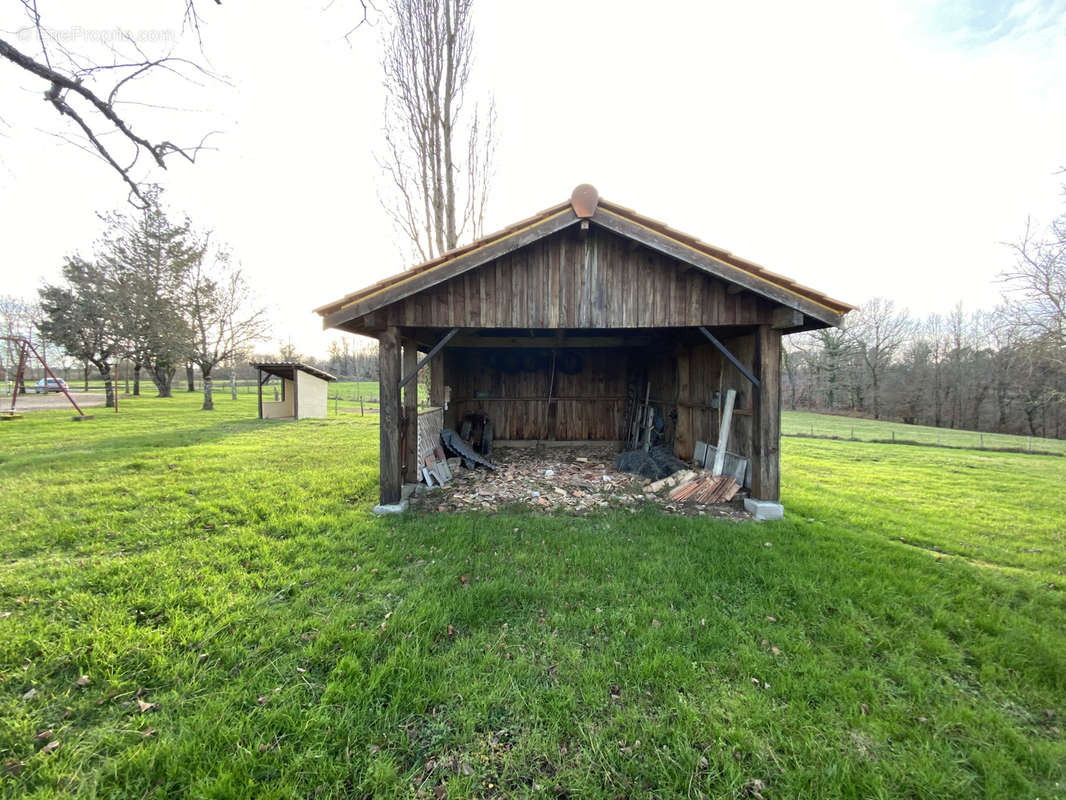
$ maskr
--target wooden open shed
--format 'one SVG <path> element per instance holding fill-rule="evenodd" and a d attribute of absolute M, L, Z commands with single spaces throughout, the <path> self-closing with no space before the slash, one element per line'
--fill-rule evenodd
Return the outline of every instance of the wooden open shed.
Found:
<path fill-rule="evenodd" d="M 251 362 L 257 373 L 259 419 L 289 419 L 326 418 L 328 411 L 328 384 L 337 378 L 322 370 L 299 362 Z M 263 393 L 264 385 L 274 378 L 279 379 L 280 389 L 276 400 L 264 400 Z"/>
<path fill-rule="evenodd" d="M 445 425 L 452 427 L 468 412 L 481 412 L 491 418 L 496 440 L 622 441 L 627 404 L 646 391 L 663 412 L 664 434 L 680 459 L 692 458 L 695 441 L 716 442 L 722 394 L 729 388 L 738 390 L 730 449 L 751 460 L 751 497 L 776 502 L 779 498 L 780 364 L 782 334 L 840 325 L 850 306 L 600 197 L 592 186 L 582 185 L 564 202 L 502 230 L 316 309 L 325 326 L 379 338 L 381 503 L 396 503 L 404 480 L 418 480 L 416 371 L 426 362 L 431 368 L 431 405 L 446 406 Z M 406 430 L 406 452 L 401 452 L 401 427 Z"/>

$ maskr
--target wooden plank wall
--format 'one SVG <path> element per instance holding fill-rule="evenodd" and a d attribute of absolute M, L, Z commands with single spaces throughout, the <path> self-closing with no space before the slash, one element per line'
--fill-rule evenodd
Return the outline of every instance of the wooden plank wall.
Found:
<path fill-rule="evenodd" d="M 728 449 L 746 457 L 750 456 L 752 445 L 752 387 L 745 377 L 730 363 L 725 360 L 714 346 L 708 343 L 687 349 L 687 360 L 674 357 L 652 358 L 647 361 L 647 374 L 651 384 L 651 397 L 660 408 L 666 422 L 668 438 L 673 440 L 675 415 L 681 413 L 679 368 L 687 361 L 689 373 L 689 408 L 691 415 L 692 439 L 715 444 L 719 436 L 720 409 L 712 408 L 715 392 L 723 395 L 731 387 L 738 391 Z M 722 341 L 747 368 L 753 368 L 755 344 L 754 335 L 744 335 Z M 675 449 L 679 457 L 686 459 L 692 456 L 688 448 Z"/>
<path fill-rule="evenodd" d="M 455 428 L 465 413 L 482 412 L 492 420 L 496 439 L 616 440 L 624 437 L 623 424 L 629 380 L 637 380 L 642 401 L 647 380 L 651 382 L 651 398 L 664 418 L 667 440 L 674 440 L 679 398 L 679 365 L 685 361 L 674 354 L 653 353 L 636 349 L 580 349 L 584 369 L 577 376 L 557 372 L 553 395 L 556 405 L 554 437 L 550 429 L 547 402 L 550 374 L 550 351 L 518 351 L 518 356 L 541 354 L 541 362 L 535 370 L 509 374 L 499 369 L 494 360 L 506 351 L 466 348 L 444 350 L 445 381 L 452 389 L 446 424 Z M 752 387 L 745 377 L 709 343 L 687 349 L 692 439 L 716 444 L 720 422 L 720 409 L 712 408 L 715 393 L 734 388 L 738 392 L 728 450 L 749 458 L 752 451 Z M 751 334 L 724 339 L 726 345 L 749 369 L 754 367 L 755 337 Z M 679 457 L 690 458 L 692 453 L 678 452 Z"/>
<path fill-rule="evenodd" d="M 577 353 L 582 359 L 581 373 L 570 375 L 562 373 L 557 365 L 552 393 L 556 407 L 554 431 L 550 430 L 547 401 L 551 379 L 551 351 L 518 351 L 517 355 L 537 359 L 533 369 L 510 374 L 499 367 L 497 359 L 505 352 L 470 348 L 445 349 L 445 381 L 452 387 L 448 423 L 455 427 L 466 413 L 479 412 L 487 414 L 493 425 L 493 438 L 522 440 L 551 439 L 566 441 L 619 439 L 625 405 L 628 350 L 602 349 L 582 349 L 560 350 L 557 359 L 565 352 Z"/>
<path fill-rule="evenodd" d="M 365 326 L 501 328 L 632 328 L 769 324 L 775 305 L 748 292 L 728 294 L 725 282 L 642 246 L 637 246 L 613 233 L 594 226 L 583 241 L 572 231 L 563 231 L 362 318 Z"/>

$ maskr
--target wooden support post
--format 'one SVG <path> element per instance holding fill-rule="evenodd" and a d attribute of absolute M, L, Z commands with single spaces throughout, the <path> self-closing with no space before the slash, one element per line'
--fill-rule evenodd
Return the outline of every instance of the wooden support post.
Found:
<path fill-rule="evenodd" d="M 293 404 L 293 419 L 298 421 L 299 417 L 298 386 L 298 370 L 294 367 L 292 371 L 292 382 Z"/>
<path fill-rule="evenodd" d="M 441 352 L 442 372 L 444 383 L 444 396 L 449 405 L 444 414 L 444 427 L 456 429 L 458 424 L 456 393 L 456 387 L 448 381 L 454 381 L 462 372 L 461 367 L 457 367 L 457 361 L 461 365 L 462 361 L 458 359 L 457 352 L 450 348 Z M 447 387 L 452 385 L 450 401 L 448 400 L 449 394 Z"/>
<path fill-rule="evenodd" d="M 379 390 L 380 406 L 379 410 L 380 442 L 379 466 L 380 472 L 380 504 L 399 503 L 401 492 L 399 425 L 400 406 L 399 387 L 401 368 L 399 333 L 397 327 L 387 327 L 379 334 Z"/>
<path fill-rule="evenodd" d="M 418 381 L 416 377 L 408 382 L 404 388 L 404 433 L 405 451 L 403 455 L 403 462 L 406 467 L 404 477 L 405 481 L 412 483 L 418 482 L 421 472 L 418 462 L 418 447 L 417 424 L 418 410 L 417 406 L 418 396 Z M 405 339 L 403 345 L 403 359 L 402 374 L 407 375 L 416 370 L 418 359 L 417 343 L 411 339 Z"/>
<path fill-rule="evenodd" d="M 754 499 L 779 502 L 780 496 L 780 375 L 781 333 L 768 325 L 761 325 L 756 329 L 755 366 L 761 388 L 754 396 L 752 456 L 752 481 L 751 494 Z"/>
<path fill-rule="evenodd" d="M 679 350 L 677 357 L 678 381 L 677 414 L 677 425 L 675 435 L 675 453 L 679 459 L 687 461 L 693 457 L 694 445 L 693 420 L 693 410 L 691 406 L 690 359 L 690 349 Z"/>
<path fill-rule="evenodd" d="M 258 397 L 258 413 L 259 419 L 263 419 L 263 406 L 262 387 L 263 383 L 262 378 L 262 370 L 257 368 L 256 375 L 257 373 Z"/>
<path fill-rule="evenodd" d="M 445 383 L 444 374 L 444 359 L 443 350 L 437 352 L 430 361 L 430 406 L 443 408 L 444 402 L 444 387 Z"/>

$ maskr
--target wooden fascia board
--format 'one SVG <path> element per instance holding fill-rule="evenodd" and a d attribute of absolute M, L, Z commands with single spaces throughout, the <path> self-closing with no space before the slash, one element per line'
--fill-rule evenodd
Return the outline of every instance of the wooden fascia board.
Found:
<path fill-rule="evenodd" d="M 843 321 L 843 315 L 816 302 L 803 297 L 766 280 L 634 222 L 601 207 L 592 218 L 592 222 L 606 229 L 640 243 L 654 250 L 694 266 L 709 274 L 738 285 L 772 301 L 796 309 L 829 325 L 840 327 Z"/>
<path fill-rule="evenodd" d="M 449 347 L 458 348 L 517 349 L 592 349 L 648 346 L 656 342 L 653 336 L 601 336 L 583 337 L 577 336 L 563 339 L 546 337 L 492 337 L 468 335 L 457 337 L 449 343 Z"/>
<path fill-rule="evenodd" d="M 547 218 L 480 247 L 435 267 L 403 279 L 324 317 L 323 329 L 333 328 L 463 274 L 482 265 L 577 223 L 578 219 L 571 208 L 567 207 Z"/>

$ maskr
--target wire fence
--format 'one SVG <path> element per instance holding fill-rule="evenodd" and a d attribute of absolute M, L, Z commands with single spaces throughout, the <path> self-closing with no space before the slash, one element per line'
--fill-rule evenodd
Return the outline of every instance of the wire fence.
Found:
<path fill-rule="evenodd" d="M 800 412 L 782 412 L 782 435 L 787 436 L 944 447 L 962 449 L 973 449 L 1058 455 L 1066 455 L 1066 440 L 1020 435 L 941 428 Z"/>

